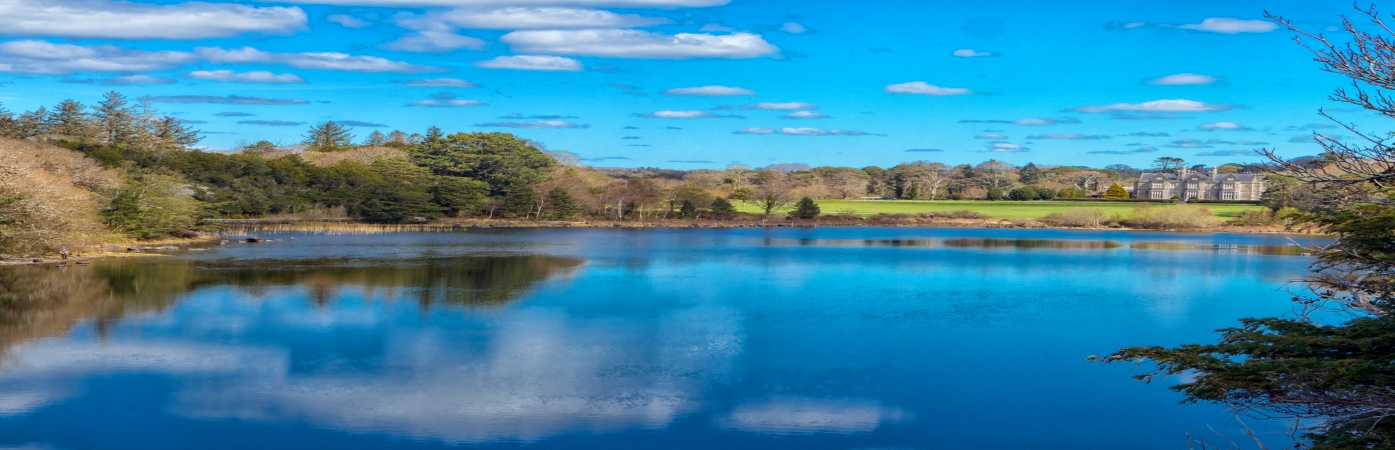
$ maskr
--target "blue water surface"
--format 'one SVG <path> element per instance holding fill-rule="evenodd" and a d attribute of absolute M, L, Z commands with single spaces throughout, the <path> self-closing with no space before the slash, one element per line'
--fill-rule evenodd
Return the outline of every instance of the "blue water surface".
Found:
<path fill-rule="evenodd" d="M 1311 241 L 1287 236 L 1089 231 L 872 228 L 627 230 L 539 229 L 348 235 L 257 233 L 273 243 L 228 245 L 161 258 L 106 260 L 89 266 L 0 268 L 0 287 L 10 292 L 0 346 L 0 447 L 71 449 L 417 448 L 662 449 L 1174 449 L 1185 448 L 1187 433 L 1220 442 L 1219 432 L 1244 445 L 1242 426 L 1221 406 L 1180 404 L 1171 379 L 1150 385 L 1129 379 L 1140 370 L 1085 361 L 1124 346 L 1205 342 L 1241 317 L 1284 315 L 1309 259 L 1293 246 Z M 1245 419 L 1273 448 L 1287 445 L 1282 423 Z"/>

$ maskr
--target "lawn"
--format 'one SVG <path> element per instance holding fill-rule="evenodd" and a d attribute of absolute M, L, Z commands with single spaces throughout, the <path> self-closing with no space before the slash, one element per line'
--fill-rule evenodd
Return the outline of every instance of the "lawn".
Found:
<path fill-rule="evenodd" d="M 1076 202 L 1054 201 L 924 201 L 906 200 L 884 201 L 825 200 L 817 202 L 824 214 L 832 214 L 851 210 L 860 215 L 889 214 L 917 214 L 927 212 L 941 212 L 963 210 L 974 211 L 991 217 L 1006 218 L 1039 218 L 1049 214 L 1075 208 L 1099 208 L 1107 214 L 1127 214 L 1141 204 L 1129 202 Z M 1205 204 L 1214 214 L 1223 218 L 1234 217 L 1247 210 L 1263 210 L 1262 206 L 1235 204 Z M 744 205 L 735 201 L 738 211 L 758 214 L 763 212 L 752 203 Z"/>

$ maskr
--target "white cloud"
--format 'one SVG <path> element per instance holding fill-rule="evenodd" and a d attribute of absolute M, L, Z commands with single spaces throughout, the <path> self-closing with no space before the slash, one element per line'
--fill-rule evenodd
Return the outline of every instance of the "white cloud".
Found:
<path fill-rule="evenodd" d="M 391 50 L 422 53 L 437 53 L 453 51 L 463 48 L 478 50 L 485 48 L 486 42 L 477 38 L 457 34 L 451 31 L 440 31 L 424 30 L 404 34 L 396 40 L 382 44 L 382 47 Z"/>
<path fill-rule="evenodd" d="M 744 128 L 733 133 L 736 134 L 766 135 L 776 134 L 777 130 L 772 129 L 768 128 L 763 128 L 754 127 L 750 128 Z"/>
<path fill-rule="evenodd" d="M 304 79 L 294 74 L 287 73 L 283 74 L 276 74 L 269 71 L 235 72 L 231 70 L 201 70 L 188 73 L 187 77 L 191 78 L 215 81 L 243 83 L 305 83 Z"/>
<path fill-rule="evenodd" d="M 974 94 L 971 90 L 963 88 L 947 88 L 933 85 L 920 81 L 896 84 L 886 86 L 885 92 L 889 94 L 908 94 L 938 96 L 948 96 Z"/>
<path fill-rule="evenodd" d="M 1189 100 L 1179 99 L 1150 101 L 1138 104 L 1117 103 L 1108 105 L 1084 106 L 1073 109 L 1074 112 L 1095 113 L 1114 113 L 1119 112 L 1152 113 L 1204 112 L 1215 112 L 1233 109 L 1234 105 L 1224 104 L 1211 104 Z"/>
<path fill-rule="evenodd" d="M 671 35 L 634 30 L 612 29 L 594 29 L 590 30 L 559 30 L 515 31 L 501 37 L 501 41 L 511 45 L 517 52 L 532 53 L 599 56 L 623 58 L 670 59 L 709 58 L 753 58 L 776 53 L 778 49 L 765 41 L 758 35 L 747 33 L 736 33 L 725 35 L 686 33 Z"/>
<path fill-rule="evenodd" d="M 162 78 L 141 74 L 133 75 L 119 76 L 106 81 L 102 84 L 111 85 L 138 85 L 161 84 L 172 84 L 177 81 L 167 78 Z"/>
<path fill-rule="evenodd" d="M 997 56 L 998 54 L 993 52 L 979 51 L 973 49 L 969 49 L 959 49 L 952 52 L 952 56 L 965 58 L 986 57 Z"/>
<path fill-rule="evenodd" d="M 553 56 L 519 55 L 521 56 L 501 56 L 490 60 L 475 62 L 476 67 L 491 69 L 505 69 L 551 71 L 579 71 L 583 69 L 581 62 L 573 59 Z"/>
<path fill-rule="evenodd" d="M 754 91 L 738 87 L 733 87 L 712 85 L 712 86 L 681 88 L 670 89 L 663 92 L 664 95 L 679 96 L 752 96 L 759 95 Z"/>
<path fill-rule="evenodd" d="M 610 7 L 647 7 L 662 8 L 685 7 L 704 7 L 725 5 L 732 0 L 291 0 L 286 3 L 402 7 L 479 7 L 502 6 L 585 6 Z"/>
<path fill-rule="evenodd" d="M 985 133 L 987 134 L 982 134 L 974 136 L 974 139 L 984 139 L 1001 140 L 1009 138 L 1002 134 L 996 133 Z"/>
<path fill-rule="evenodd" d="M 181 96 L 147 96 L 140 99 L 160 103 L 196 103 L 250 105 L 294 105 L 309 104 L 309 100 L 301 99 L 275 98 L 266 98 L 232 95 L 226 97 L 194 95 L 183 95 Z"/>
<path fill-rule="evenodd" d="M 165 5 L 119 1 L 89 0 L 7 0 L 0 3 L 0 34 L 31 36 L 57 36 L 75 38 L 158 39 L 197 39 L 233 36 L 243 33 L 289 34 L 305 29 L 307 18 L 305 12 L 298 7 L 258 7 L 221 3 L 190 2 Z"/>
<path fill-rule="evenodd" d="M 732 27 L 728 27 L 721 24 L 722 23 L 715 22 L 709 23 L 700 28 L 699 31 L 706 32 L 730 32 L 737 31 L 737 29 Z"/>
<path fill-rule="evenodd" d="M 1029 149 L 1017 144 L 1002 142 L 993 142 L 988 145 L 987 150 L 988 152 L 999 153 L 1020 153 L 1029 151 Z"/>
<path fill-rule="evenodd" d="M 432 95 L 430 99 L 417 101 L 408 104 L 409 107 L 463 107 L 484 106 L 484 103 L 474 100 L 467 100 L 457 99 L 457 95 L 447 92 L 444 92 Z"/>
<path fill-rule="evenodd" d="M 1208 18 L 1197 24 L 1185 24 L 1176 26 L 1179 28 L 1191 30 L 1227 34 L 1252 33 L 1266 33 L 1274 31 L 1278 28 L 1277 24 L 1264 20 L 1246 20 L 1231 18 Z"/>
<path fill-rule="evenodd" d="M 885 423 L 897 423 L 910 419 L 911 415 L 896 408 L 889 408 L 876 401 L 861 399 L 823 399 L 796 397 L 780 397 L 770 399 L 739 404 L 731 412 L 715 420 L 717 427 L 755 433 L 786 434 L 804 434 L 827 433 L 840 434 L 867 433 L 875 430 Z"/>
<path fill-rule="evenodd" d="M 1107 139 L 1107 136 L 1094 135 L 1074 134 L 1050 133 L 1040 135 L 1028 136 L 1027 139 L 1040 140 L 1092 140 Z"/>
<path fill-rule="evenodd" d="M 218 63 L 264 63 L 283 64 L 302 69 L 331 70 L 375 73 L 382 72 L 405 73 L 435 72 L 445 70 L 440 68 L 418 65 L 371 56 L 355 56 L 336 52 L 280 53 L 266 52 L 250 47 L 229 50 L 215 47 L 201 47 L 195 49 L 195 54 L 207 61 Z"/>
<path fill-rule="evenodd" d="M 588 125 L 580 124 L 557 120 L 545 120 L 547 121 L 523 122 L 494 122 L 479 124 L 475 126 L 486 127 L 523 128 L 534 129 L 565 129 L 588 128 Z"/>
<path fill-rule="evenodd" d="M 1179 73 L 1165 76 L 1149 80 L 1149 84 L 1160 85 L 1204 85 L 1213 83 L 1218 80 L 1213 77 L 1205 75 L 1189 73 Z"/>
<path fill-rule="evenodd" d="M 445 87 L 468 88 L 476 88 L 481 87 L 477 84 L 464 80 L 452 78 L 436 78 L 432 79 L 428 79 L 407 81 L 402 84 L 411 87 Z"/>
<path fill-rule="evenodd" d="M 1232 130 L 1236 131 L 1249 130 L 1250 128 L 1240 125 L 1234 122 L 1216 122 L 1214 123 L 1209 123 L 1198 126 L 1198 129 L 1205 130 Z"/>
<path fill-rule="evenodd" d="M 785 115 L 779 117 L 786 119 L 818 119 L 829 118 L 829 116 L 822 114 L 809 111 L 798 111 L 793 113 Z"/>
<path fill-rule="evenodd" d="M 847 136 L 864 136 L 869 133 L 854 130 L 846 131 L 834 129 L 832 130 L 827 130 L 815 128 L 782 128 L 781 133 L 786 135 L 807 136 L 836 136 L 840 135 Z"/>
<path fill-rule="evenodd" d="M 34 40 L 21 40 L 0 43 L 0 72 L 36 74 L 64 74 L 76 72 L 148 72 L 161 70 L 192 61 L 194 56 L 183 52 L 163 51 L 151 52 L 125 49 L 113 46 L 80 46 L 68 44 L 58 44 Z"/>
<path fill-rule="evenodd" d="M 630 14 L 618 14 L 602 10 L 550 7 L 511 7 L 495 9 L 459 9 L 437 14 L 434 16 L 445 23 L 465 28 L 514 30 L 527 29 L 573 29 L 626 28 L 653 25 L 672 22 L 665 18 L 646 17 Z"/>
<path fill-rule="evenodd" d="M 800 102 L 763 102 L 753 105 L 744 105 L 739 108 L 746 110 L 774 110 L 785 111 L 812 110 L 819 108 L 815 105 L 810 103 Z"/>
<path fill-rule="evenodd" d="M 332 14 L 327 16 L 326 15 L 326 20 L 337 23 L 345 27 L 352 28 L 362 28 L 370 25 L 370 23 L 364 20 L 345 14 Z"/>
<path fill-rule="evenodd" d="M 730 117 L 728 116 L 722 116 L 708 112 L 702 111 L 684 111 L 664 110 L 640 115 L 641 117 L 667 119 L 686 119 L 709 118 Z"/>
<path fill-rule="evenodd" d="M 802 34 L 808 32 L 808 28 L 798 23 L 792 22 L 787 22 L 782 25 L 778 30 L 790 34 Z"/>

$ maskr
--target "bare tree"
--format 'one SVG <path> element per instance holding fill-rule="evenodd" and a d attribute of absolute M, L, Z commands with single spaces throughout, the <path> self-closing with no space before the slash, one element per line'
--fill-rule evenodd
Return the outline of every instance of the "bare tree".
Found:
<path fill-rule="evenodd" d="M 755 190 L 754 203 L 763 210 L 764 216 L 768 217 L 775 211 L 783 208 L 794 202 L 789 188 L 782 183 L 767 183 L 761 185 Z"/>
<path fill-rule="evenodd" d="M 980 180 L 983 187 L 990 189 L 1004 189 L 1012 186 L 1013 180 L 1017 178 L 1014 165 L 996 160 L 990 160 L 974 167 L 973 172 L 976 178 Z"/>

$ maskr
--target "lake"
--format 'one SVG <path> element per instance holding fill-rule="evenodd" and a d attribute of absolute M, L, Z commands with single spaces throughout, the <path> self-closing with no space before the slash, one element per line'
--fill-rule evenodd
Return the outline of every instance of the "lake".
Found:
<path fill-rule="evenodd" d="M 1292 244 L 1310 242 L 1286 236 L 1085 231 L 880 228 L 770 229 L 471 229 L 454 232 L 351 235 L 264 232 L 255 236 L 279 241 L 176 253 L 170 257 L 107 259 L 88 266 L 0 268 L 0 448 L 67 449 L 421 448 L 653 449 L 1176 449 L 1185 448 L 1186 433 L 1221 442 L 1220 432 L 1245 445 L 1242 428 L 1225 409 L 1212 405 L 1181 405 L 1168 380 L 1148 386 L 1129 378 L 1137 369 L 1085 361 L 1124 346 L 1205 342 L 1240 317 L 1282 315 L 1292 310 L 1289 291 L 1311 260 Z M 1246 419 L 1274 447 L 1286 446 L 1282 424 Z"/>

